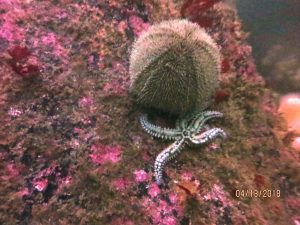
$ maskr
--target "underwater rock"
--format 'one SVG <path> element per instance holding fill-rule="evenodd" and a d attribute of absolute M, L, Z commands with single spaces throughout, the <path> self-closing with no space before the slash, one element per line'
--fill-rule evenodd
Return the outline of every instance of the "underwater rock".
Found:
<path fill-rule="evenodd" d="M 130 90 L 136 102 L 143 107 L 157 109 L 161 111 L 177 115 L 182 115 L 195 110 L 202 110 L 208 107 L 210 99 L 218 85 L 218 76 L 220 72 L 220 55 L 217 46 L 209 35 L 201 28 L 197 24 L 184 20 L 171 20 L 154 25 L 141 35 L 134 44 L 130 59 L 130 79 L 131 85 Z"/>

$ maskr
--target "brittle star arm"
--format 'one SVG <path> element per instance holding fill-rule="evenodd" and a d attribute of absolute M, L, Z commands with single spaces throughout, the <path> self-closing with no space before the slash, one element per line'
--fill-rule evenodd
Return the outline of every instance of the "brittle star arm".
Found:
<path fill-rule="evenodd" d="M 154 166 L 154 171 L 157 184 L 161 184 L 162 183 L 163 171 L 166 164 L 166 163 L 172 159 L 179 154 L 181 150 L 184 146 L 184 144 L 185 140 L 183 138 L 177 140 L 172 144 L 160 153 L 156 158 Z"/>
<path fill-rule="evenodd" d="M 209 142 L 217 138 L 218 137 L 220 137 L 224 139 L 227 137 L 226 133 L 220 128 L 213 128 L 211 129 L 206 131 L 198 135 L 197 135 L 190 139 L 190 141 L 194 144 L 198 145 L 200 144 L 204 144 Z"/>
<path fill-rule="evenodd" d="M 202 112 L 196 112 L 188 114 L 187 116 L 181 119 L 177 120 L 176 125 L 177 128 L 180 129 L 189 129 L 193 128 L 197 129 L 197 132 L 201 130 L 202 126 L 204 125 L 207 120 L 214 118 L 222 117 L 223 115 L 222 113 L 215 111 L 206 111 Z"/>
<path fill-rule="evenodd" d="M 195 113 L 190 113 L 186 116 L 183 118 L 178 118 L 176 122 L 176 128 L 182 130 L 187 129 L 189 124 L 191 123 L 189 122 L 199 114 L 200 114 L 202 113 L 197 113 L 193 112 Z"/>
<path fill-rule="evenodd" d="M 215 111 L 205 111 L 200 113 L 199 113 L 195 115 L 195 116 L 190 123 L 188 129 L 194 129 L 195 134 L 196 133 L 200 131 L 203 127 L 205 123 L 209 120 L 213 118 L 218 118 L 223 117 L 223 114 L 219 112 Z"/>
<path fill-rule="evenodd" d="M 178 129 L 176 129 L 162 128 L 151 123 L 148 119 L 148 118 L 147 114 L 144 114 L 140 116 L 140 122 L 143 129 L 148 133 L 153 136 L 165 139 L 177 140 L 181 135 L 181 131 Z"/>

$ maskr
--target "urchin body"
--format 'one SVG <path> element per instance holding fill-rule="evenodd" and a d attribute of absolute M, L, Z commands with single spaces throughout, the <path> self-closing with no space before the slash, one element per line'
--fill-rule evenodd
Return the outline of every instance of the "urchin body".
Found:
<path fill-rule="evenodd" d="M 176 128 L 172 129 L 168 128 L 162 128 L 151 123 L 148 118 L 145 114 L 140 117 L 140 122 L 143 129 L 152 136 L 164 139 L 170 140 L 174 140 L 174 143 L 169 146 L 160 153 L 156 158 L 154 166 L 154 172 L 157 184 L 161 184 L 163 179 L 163 171 L 166 164 L 168 162 L 172 159 L 177 156 L 186 144 L 201 145 L 209 142 L 213 140 L 218 137 L 225 138 L 226 136 L 225 132 L 219 128 L 213 128 L 209 129 L 205 124 L 209 119 L 221 117 L 223 116 L 223 114 L 215 111 L 203 111 L 205 112 L 195 113 L 191 114 L 182 119 L 177 121 Z"/>
<path fill-rule="evenodd" d="M 140 36 L 134 44 L 130 58 L 130 80 L 131 82 L 130 91 L 137 103 L 146 108 L 152 108 L 172 114 L 179 115 L 184 115 L 190 112 L 197 111 L 201 111 L 208 107 L 210 99 L 218 85 L 218 76 L 220 69 L 220 55 L 217 46 L 209 35 L 202 29 L 198 25 L 186 20 L 173 20 L 154 25 Z"/>

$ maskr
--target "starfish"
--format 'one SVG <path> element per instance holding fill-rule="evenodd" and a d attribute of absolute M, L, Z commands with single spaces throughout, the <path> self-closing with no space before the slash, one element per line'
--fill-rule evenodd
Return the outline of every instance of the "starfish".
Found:
<path fill-rule="evenodd" d="M 222 129 L 218 128 L 210 128 L 204 123 L 210 119 L 222 117 L 223 115 L 222 113 L 214 111 L 204 111 L 202 112 L 190 114 L 182 119 L 177 119 L 175 128 L 163 128 L 153 124 L 148 120 L 148 115 L 144 114 L 140 116 L 140 122 L 142 127 L 146 132 L 155 137 L 170 140 L 174 140 L 174 143 L 169 146 L 160 153 L 156 158 L 154 166 L 154 172 L 157 184 L 161 184 L 163 181 L 163 171 L 166 163 L 178 155 L 181 151 L 185 145 L 201 145 L 209 142 L 213 140 L 218 137 L 222 138 L 226 138 L 226 133 Z"/>

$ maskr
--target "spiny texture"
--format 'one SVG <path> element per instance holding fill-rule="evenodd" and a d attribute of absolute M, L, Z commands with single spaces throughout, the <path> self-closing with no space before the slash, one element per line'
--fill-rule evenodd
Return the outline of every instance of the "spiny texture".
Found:
<path fill-rule="evenodd" d="M 210 99 L 218 84 L 218 77 L 220 65 L 220 56 L 217 46 L 208 34 L 196 24 L 185 20 L 173 20 L 160 23 L 149 28 L 149 30 L 143 33 L 134 44 L 130 59 L 130 69 L 131 91 L 137 103 L 144 107 L 157 109 L 169 113 L 177 115 L 183 115 L 193 111 L 200 111 L 204 109 L 209 105 Z"/>

